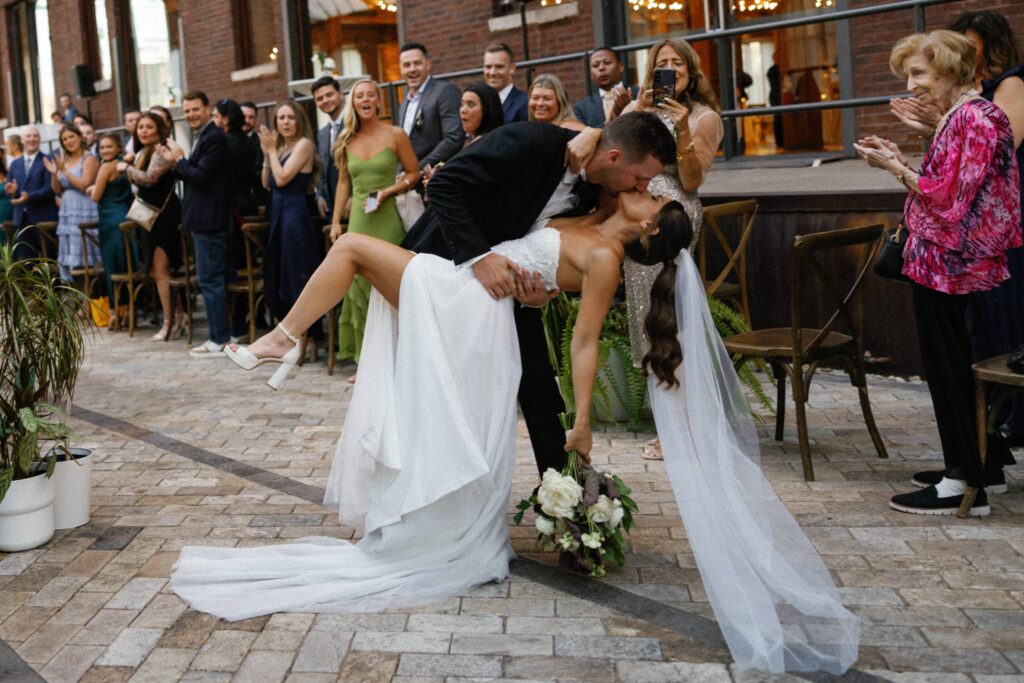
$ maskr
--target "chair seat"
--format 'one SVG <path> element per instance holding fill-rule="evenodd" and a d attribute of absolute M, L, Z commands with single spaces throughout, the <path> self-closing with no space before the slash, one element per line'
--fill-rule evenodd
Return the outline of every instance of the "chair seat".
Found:
<path fill-rule="evenodd" d="M 741 295 L 742 291 L 740 285 L 726 281 L 723 281 L 712 295 L 718 299 L 738 299 Z M 704 285 L 707 292 L 713 281 L 705 281 Z"/>
<path fill-rule="evenodd" d="M 729 353 L 763 357 L 791 357 L 793 353 L 792 338 L 792 327 L 764 329 L 726 337 L 723 341 Z M 836 332 L 830 332 L 822 343 L 817 356 L 830 354 L 822 352 L 836 351 L 853 342 L 853 337 Z M 807 344 L 819 333 L 818 329 L 802 328 L 803 338 Z"/>
<path fill-rule="evenodd" d="M 88 267 L 74 268 L 70 270 L 70 274 L 75 277 L 80 276 L 91 275 L 89 276 L 103 274 L 104 270 L 102 266 L 94 266 L 92 267 Z"/>
<path fill-rule="evenodd" d="M 249 291 L 247 283 L 243 282 L 235 282 L 227 284 L 227 291 L 232 293 L 245 294 Z M 259 293 L 263 291 L 263 281 L 261 280 L 255 280 L 253 285 L 255 293 Z"/>
<path fill-rule="evenodd" d="M 987 382 L 1012 386 L 1024 387 L 1024 374 L 1017 373 L 1009 369 L 1006 363 L 1010 354 L 1006 354 L 975 363 L 972 367 L 976 378 Z"/>
<path fill-rule="evenodd" d="M 169 282 L 172 287 L 184 287 L 187 283 L 191 286 L 197 286 L 197 277 L 193 274 L 187 276 L 181 275 L 169 278 Z"/>

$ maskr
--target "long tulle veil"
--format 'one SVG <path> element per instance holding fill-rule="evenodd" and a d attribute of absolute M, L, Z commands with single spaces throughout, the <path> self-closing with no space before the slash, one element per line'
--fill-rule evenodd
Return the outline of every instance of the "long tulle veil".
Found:
<path fill-rule="evenodd" d="M 683 361 L 676 372 L 681 386 L 671 390 L 659 385 L 653 376 L 649 381 L 652 407 L 670 481 L 710 603 L 737 665 L 771 671 L 823 671 L 840 675 L 857 659 L 860 621 L 841 604 L 833 580 L 813 545 L 781 502 L 761 470 L 759 446 L 748 402 L 708 310 L 703 284 L 687 250 L 678 256 L 675 303 Z"/>

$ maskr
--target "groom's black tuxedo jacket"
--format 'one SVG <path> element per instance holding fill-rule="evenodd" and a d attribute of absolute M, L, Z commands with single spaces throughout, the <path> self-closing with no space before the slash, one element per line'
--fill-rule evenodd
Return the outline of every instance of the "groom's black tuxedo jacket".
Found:
<path fill-rule="evenodd" d="M 438 255 L 460 264 L 486 253 L 494 244 L 524 236 L 538 217 L 565 174 L 565 145 L 578 133 L 551 124 L 532 122 L 519 122 L 500 126 L 453 157 L 430 180 L 427 192 L 428 202 L 426 211 L 408 233 L 401 246 L 416 252 Z M 596 197 L 596 188 L 588 187 L 586 192 L 581 192 L 578 210 L 582 212 L 591 208 Z"/>

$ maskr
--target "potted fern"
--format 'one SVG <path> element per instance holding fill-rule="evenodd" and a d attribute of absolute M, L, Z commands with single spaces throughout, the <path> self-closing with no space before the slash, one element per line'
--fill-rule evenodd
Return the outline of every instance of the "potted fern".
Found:
<path fill-rule="evenodd" d="M 0 551 L 11 552 L 25 550 L 46 543 L 54 533 L 54 483 L 51 478 L 61 453 L 71 453 L 66 441 L 72 432 L 67 424 L 67 412 L 84 352 L 82 294 L 60 283 L 55 263 L 41 258 L 15 260 L 13 240 L 0 246 Z"/>

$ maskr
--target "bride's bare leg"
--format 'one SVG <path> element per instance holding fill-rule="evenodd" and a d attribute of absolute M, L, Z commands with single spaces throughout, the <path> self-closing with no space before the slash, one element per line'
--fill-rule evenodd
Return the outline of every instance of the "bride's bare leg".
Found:
<path fill-rule="evenodd" d="M 281 323 L 292 335 L 299 336 L 325 314 L 346 294 L 356 273 L 363 276 L 394 306 L 398 306 L 399 288 L 404 270 L 414 254 L 393 244 L 367 235 L 347 232 L 336 241 L 321 264 L 311 277 L 298 299 Z M 292 343 L 276 328 L 248 346 L 249 351 L 259 358 L 279 356 L 291 348 Z"/>

